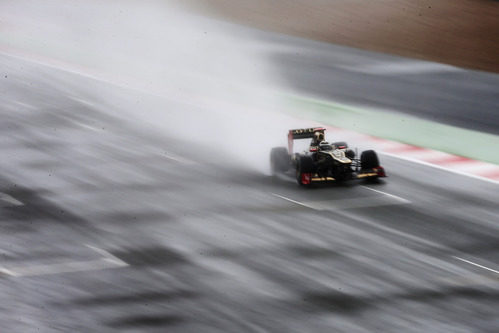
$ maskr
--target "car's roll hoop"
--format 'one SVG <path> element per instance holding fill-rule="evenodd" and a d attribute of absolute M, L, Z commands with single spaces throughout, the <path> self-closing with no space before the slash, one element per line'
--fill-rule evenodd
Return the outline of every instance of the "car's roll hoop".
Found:
<path fill-rule="evenodd" d="M 297 129 L 293 129 L 289 130 L 288 135 L 288 150 L 290 154 L 293 154 L 293 141 L 299 139 L 307 139 L 314 138 L 315 133 L 321 133 L 323 137 L 326 129 L 322 127 L 310 127 L 312 128 Z"/>

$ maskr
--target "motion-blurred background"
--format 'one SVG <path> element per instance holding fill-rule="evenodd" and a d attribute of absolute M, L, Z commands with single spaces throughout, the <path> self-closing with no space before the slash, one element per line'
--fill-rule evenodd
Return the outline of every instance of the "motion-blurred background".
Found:
<path fill-rule="evenodd" d="M 136 1 L 17 0 L 0 2 L 0 295 L 0 327 L 7 332 L 97 331 L 262 332 L 441 332 L 498 331 L 499 222 L 498 187 L 499 81 L 499 2 L 482 0 L 354 1 L 331 0 L 245 1 L 206 0 Z M 353 148 L 377 150 L 390 178 L 385 181 L 335 184 L 305 191 L 290 177 L 269 176 L 269 150 L 275 146 L 285 146 L 287 130 L 318 125 L 329 126 L 328 140 L 347 141 Z"/>

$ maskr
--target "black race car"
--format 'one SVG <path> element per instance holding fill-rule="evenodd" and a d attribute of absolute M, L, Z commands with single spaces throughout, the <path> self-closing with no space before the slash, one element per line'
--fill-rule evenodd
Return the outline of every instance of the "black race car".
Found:
<path fill-rule="evenodd" d="M 308 186 L 316 182 L 341 181 L 364 178 L 369 179 L 376 179 L 380 177 L 386 177 L 384 168 L 380 166 L 378 157 L 374 150 L 367 150 L 362 152 L 360 158 L 356 158 L 356 152 L 348 147 L 347 142 L 336 142 L 330 143 L 324 140 L 324 136 L 325 128 L 319 127 L 314 128 L 296 129 L 288 131 L 288 148 L 284 147 L 278 147 L 272 148 L 270 157 L 271 169 L 273 174 L 284 174 L 293 172 L 299 185 Z M 298 139 L 312 139 L 308 151 L 301 153 L 293 153 L 293 142 Z"/>

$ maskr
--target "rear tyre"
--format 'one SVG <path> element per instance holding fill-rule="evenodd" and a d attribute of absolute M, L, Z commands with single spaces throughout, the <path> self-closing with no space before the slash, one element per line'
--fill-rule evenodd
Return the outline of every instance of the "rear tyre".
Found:
<path fill-rule="evenodd" d="M 371 169 L 379 167 L 379 160 L 375 151 L 373 150 L 368 150 L 361 153 L 361 168 L 362 170 Z"/>
<path fill-rule="evenodd" d="M 311 176 L 314 170 L 314 166 L 313 162 L 312 157 L 305 155 L 301 155 L 303 156 L 298 155 L 297 157 L 296 164 L 296 179 L 299 185 L 307 187 L 311 186 Z M 308 181 L 306 181 L 306 177 L 310 177 Z"/>
<path fill-rule="evenodd" d="M 279 173 L 283 173 L 289 170 L 291 163 L 291 159 L 289 155 L 286 147 L 276 147 L 272 148 L 270 156 L 271 171 L 273 175 Z"/>

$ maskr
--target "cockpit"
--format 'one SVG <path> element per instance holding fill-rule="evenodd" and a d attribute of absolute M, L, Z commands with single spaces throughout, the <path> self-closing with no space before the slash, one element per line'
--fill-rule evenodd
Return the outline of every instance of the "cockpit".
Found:
<path fill-rule="evenodd" d="M 324 151 L 329 151 L 333 150 L 333 147 L 329 142 L 323 141 L 321 142 L 320 142 L 319 146 L 319 150 Z"/>

